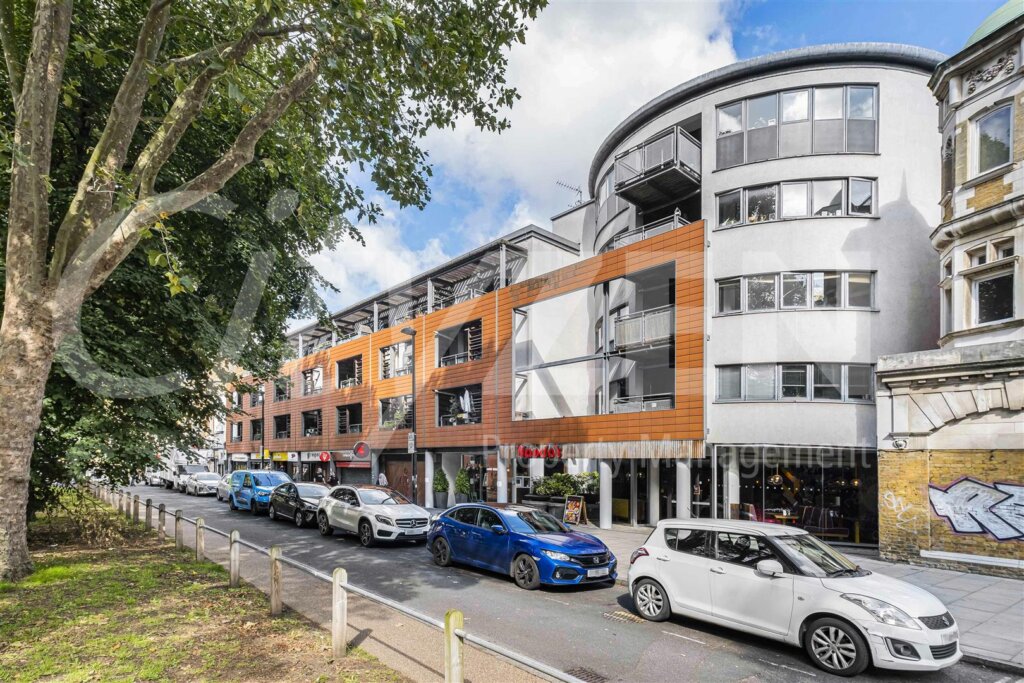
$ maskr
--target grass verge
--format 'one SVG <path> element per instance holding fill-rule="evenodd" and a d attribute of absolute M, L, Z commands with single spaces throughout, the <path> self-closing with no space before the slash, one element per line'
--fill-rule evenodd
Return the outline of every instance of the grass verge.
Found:
<path fill-rule="evenodd" d="M 0 681 L 60 680 L 65 681 L 403 681 L 401 676 L 357 648 L 340 662 L 332 661 L 329 633 L 293 613 L 270 619 L 268 598 L 252 587 L 228 589 L 226 572 L 217 564 L 191 562 L 188 555 L 157 544 L 155 535 L 129 526 L 113 512 L 88 498 L 67 498 L 63 509 L 37 520 L 29 527 L 36 571 L 18 584 L 0 583 Z M 89 523 L 109 527 L 103 548 L 81 542 L 79 515 L 93 515 Z"/>

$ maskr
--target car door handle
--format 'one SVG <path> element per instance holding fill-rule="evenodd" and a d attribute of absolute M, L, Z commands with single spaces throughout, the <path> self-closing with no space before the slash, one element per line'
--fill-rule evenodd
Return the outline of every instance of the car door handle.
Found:
<path fill-rule="evenodd" d="M 668 562 L 669 558 L 666 556 L 656 556 L 656 560 L 664 562 Z"/>
<path fill-rule="evenodd" d="M 710 569 L 710 572 L 717 574 L 725 574 L 725 570 L 721 568 L 716 567 Z"/>

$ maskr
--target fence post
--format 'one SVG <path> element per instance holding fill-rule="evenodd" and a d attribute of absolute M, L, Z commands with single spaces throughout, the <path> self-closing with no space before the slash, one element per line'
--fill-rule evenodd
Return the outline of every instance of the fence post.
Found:
<path fill-rule="evenodd" d="M 332 646 L 333 656 L 336 661 L 345 657 L 347 652 L 347 592 L 343 586 L 347 581 L 347 573 L 345 569 L 339 567 L 334 569 L 333 574 L 332 607 Z"/>
<path fill-rule="evenodd" d="M 132 513 L 132 498 L 130 492 L 125 491 L 124 494 L 125 501 L 124 504 L 124 515 L 126 520 L 130 520 Z"/>
<path fill-rule="evenodd" d="M 445 615 L 444 664 L 445 683 L 463 683 L 463 638 L 456 634 L 457 630 L 461 631 L 464 627 L 464 614 L 458 610 L 448 610 Z"/>
<path fill-rule="evenodd" d="M 238 542 L 241 534 L 236 530 L 231 530 L 229 537 L 229 567 L 230 577 L 229 586 L 236 589 L 240 583 L 240 545 Z"/>
<path fill-rule="evenodd" d="M 123 509 L 124 497 L 122 491 L 118 490 L 115 494 L 116 499 L 117 503 L 117 511 L 119 516 L 123 514 Z"/>
<path fill-rule="evenodd" d="M 166 536 L 166 508 L 165 504 L 161 503 L 158 508 L 158 541 L 161 545 L 165 542 Z"/>
<path fill-rule="evenodd" d="M 138 495 L 134 495 L 133 500 L 132 519 L 133 523 L 138 524 L 140 517 L 139 510 L 140 504 L 140 500 Z"/>
<path fill-rule="evenodd" d="M 148 531 L 152 529 L 152 499 L 148 498 L 145 501 L 145 520 L 146 530 Z"/>
<path fill-rule="evenodd" d="M 205 559 L 205 523 L 203 517 L 196 518 L 195 529 L 195 558 L 198 563 Z"/>
<path fill-rule="evenodd" d="M 174 515 L 175 520 L 174 524 L 175 540 L 175 546 L 177 550 L 181 550 L 183 548 L 183 544 L 182 511 L 180 510 L 175 510 Z"/>
<path fill-rule="evenodd" d="M 270 577 L 271 581 L 270 592 L 271 616 L 277 616 L 281 614 L 282 610 L 282 575 L 280 558 L 281 554 L 281 550 L 279 546 L 272 546 L 270 549 Z"/>

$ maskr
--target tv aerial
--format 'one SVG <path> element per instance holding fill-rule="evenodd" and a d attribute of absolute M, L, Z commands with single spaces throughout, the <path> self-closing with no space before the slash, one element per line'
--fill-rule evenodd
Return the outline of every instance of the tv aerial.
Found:
<path fill-rule="evenodd" d="M 583 193 L 581 188 L 556 179 L 555 184 L 560 187 L 575 193 L 576 197 L 575 201 L 568 206 L 572 207 L 578 206 L 583 203 Z"/>

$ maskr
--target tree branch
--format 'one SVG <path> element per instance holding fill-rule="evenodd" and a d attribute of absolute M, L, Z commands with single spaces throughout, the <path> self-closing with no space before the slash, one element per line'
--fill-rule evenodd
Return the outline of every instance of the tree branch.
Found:
<path fill-rule="evenodd" d="M 17 43 L 13 0 L 0 0 L 0 41 L 2 45 L 7 68 L 12 101 L 16 112 L 22 89 L 22 81 L 23 75 L 21 59 Z"/>
<path fill-rule="evenodd" d="M 173 65 L 177 68 L 185 68 L 204 63 L 222 53 L 234 44 L 228 40 L 219 44 L 192 54 L 166 60 L 161 66 Z M 282 37 L 297 33 L 304 33 L 313 29 L 312 25 L 304 24 L 293 24 L 264 29 L 256 32 L 258 38 L 267 38 Z"/>
<path fill-rule="evenodd" d="M 58 231 L 50 266 L 50 281 L 56 281 L 65 265 L 68 254 L 74 250 L 76 242 L 110 211 L 116 186 L 115 175 L 123 165 L 133 135 L 138 123 L 149 86 L 147 71 L 158 55 L 169 16 L 169 7 L 175 0 L 153 0 L 140 30 L 135 53 L 115 98 L 103 132 L 86 166 L 73 199 Z"/>

